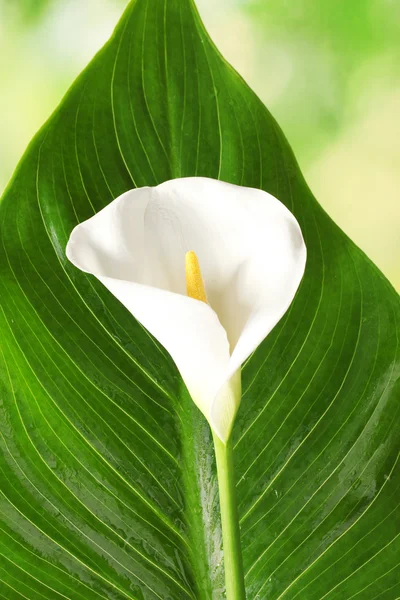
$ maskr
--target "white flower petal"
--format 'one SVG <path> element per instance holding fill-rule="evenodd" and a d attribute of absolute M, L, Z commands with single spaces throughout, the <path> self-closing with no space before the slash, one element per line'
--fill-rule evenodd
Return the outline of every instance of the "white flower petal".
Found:
<path fill-rule="evenodd" d="M 143 188 L 130 191 L 120 197 L 95 216 L 75 228 L 68 243 L 67 256 L 79 268 L 95 275 L 168 350 L 176 364 L 195 402 L 206 416 L 215 432 L 225 441 L 229 436 L 240 399 L 240 366 L 278 322 L 292 301 L 303 274 L 306 260 L 306 250 L 298 223 L 284 205 L 266 192 L 237 186 L 206 178 L 186 178 L 166 182 L 154 188 Z M 209 305 L 186 296 L 185 253 L 191 250 L 197 254 L 205 283 Z"/>

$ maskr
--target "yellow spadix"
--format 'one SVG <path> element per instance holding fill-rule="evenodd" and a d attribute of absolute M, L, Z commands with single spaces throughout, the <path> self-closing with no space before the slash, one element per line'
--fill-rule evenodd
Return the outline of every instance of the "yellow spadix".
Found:
<path fill-rule="evenodd" d="M 186 281 L 187 293 L 188 296 L 194 299 L 207 303 L 207 297 L 198 259 L 196 254 L 193 250 L 186 253 L 185 260 Z"/>

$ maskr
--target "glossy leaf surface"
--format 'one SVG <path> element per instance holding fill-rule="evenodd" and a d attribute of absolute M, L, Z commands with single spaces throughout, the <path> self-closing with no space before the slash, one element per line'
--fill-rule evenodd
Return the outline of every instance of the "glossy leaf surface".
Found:
<path fill-rule="evenodd" d="M 64 257 L 69 231 L 126 190 L 181 176 L 203 175 L 267 190 L 286 204 L 300 222 L 309 252 L 305 278 L 290 312 L 243 367 L 243 400 L 235 427 L 235 462 L 248 600 L 340 600 L 394 600 L 400 596 L 399 417 L 398 297 L 383 276 L 331 221 L 311 195 L 283 135 L 267 110 L 215 50 L 190 0 L 138 0 L 130 5 L 110 41 L 90 64 L 28 149 L 1 202 L 0 310 L 0 417 L 0 597 L 10 599 L 211 599 L 223 598 L 223 574 L 218 497 L 212 441 L 207 424 L 188 396 L 169 356 L 94 278 L 77 271 Z"/>

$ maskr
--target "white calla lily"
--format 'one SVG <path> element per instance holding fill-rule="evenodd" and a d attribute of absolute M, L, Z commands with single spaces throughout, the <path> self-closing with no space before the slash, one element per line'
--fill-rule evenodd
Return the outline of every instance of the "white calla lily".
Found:
<path fill-rule="evenodd" d="M 97 277 L 110 291 L 170 353 L 194 401 L 208 420 L 213 431 L 225 443 L 229 438 L 240 400 L 240 370 L 242 364 L 276 325 L 290 305 L 302 278 L 306 260 L 306 250 L 300 228 L 295 218 L 281 202 L 264 191 L 234 185 L 211 179 L 195 177 L 168 181 L 156 187 L 139 188 L 126 192 L 93 217 L 74 228 L 67 246 L 67 257 L 78 268 Z"/>

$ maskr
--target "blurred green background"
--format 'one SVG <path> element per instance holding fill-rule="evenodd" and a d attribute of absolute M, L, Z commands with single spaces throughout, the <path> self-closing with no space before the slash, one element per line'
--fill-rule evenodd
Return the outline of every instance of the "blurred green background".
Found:
<path fill-rule="evenodd" d="M 400 0 L 197 0 L 199 11 L 217 46 L 263 100 L 279 122 L 293 148 L 310 187 L 329 214 L 374 261 L 399 290 L 400 282 Z M 0 0 L 0 191 L 4 188 L 30 139 L 56 106 L 73 80 L 109 36 L 128 0 Z"/>

